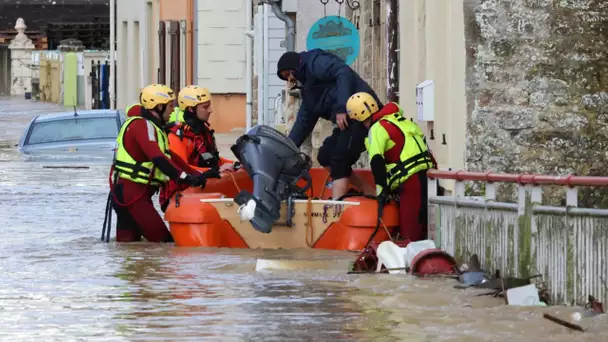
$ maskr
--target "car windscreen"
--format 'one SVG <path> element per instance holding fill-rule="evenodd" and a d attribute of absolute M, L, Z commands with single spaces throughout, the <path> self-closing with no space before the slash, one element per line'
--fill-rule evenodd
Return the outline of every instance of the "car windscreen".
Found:
<path fill-rule="evenodd" d="M 26 144 L 30 145 L 35 144 L 96 139 L 116 139 L 118 132 L 118 126 L 116 118 L 112 117 L 98 117 L 96 118 L 75 118 L 44 122 L 38 122 L 34 124 L 31 130 Z"/>

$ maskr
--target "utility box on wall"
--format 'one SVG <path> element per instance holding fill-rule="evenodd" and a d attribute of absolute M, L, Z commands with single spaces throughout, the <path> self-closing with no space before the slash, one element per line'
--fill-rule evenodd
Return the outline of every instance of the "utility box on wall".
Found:
<path fill-rule="evenodd" d="M 416 100 L 418 117 L 418 121 L 422 122 L 429 121 L 434 121 L 434 82 L 431 80 L 426 80 L 416 86 Z"/>
<path fill-rule="evenodd" d="M 297 12 L 298 8 L 298 0 L 282 0 L 282 11 L 286 13 L 293 13 Z"/>

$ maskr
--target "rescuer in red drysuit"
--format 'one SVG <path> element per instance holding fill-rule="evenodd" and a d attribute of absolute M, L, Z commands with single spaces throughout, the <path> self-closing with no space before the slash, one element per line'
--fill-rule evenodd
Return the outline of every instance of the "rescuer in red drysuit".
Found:
<path fill-rule="evenodd" d="M 172 242 L 173 238 L 161 217 L 153 206 L 152 197 L 164 183 L 171 179 L 193 186 L 204 186 L 207 178 L 220 176 L 216 170 L 201 173 L 189 167 L 187 163 L 179 158 L 175 158 L 169 153 L 167 136 L 161 128 L 164 121 L 174 108 L 175 96 L 172 90 L 166 86 L 154 84 L 144 88 L 140 95 L 141 106 L 134 106 L 127 113 L 139 110 L 140 115 L 132 115 L 122 126 L 117 138 L 118 146 L 110 177 L 110 184 L 112 195 L 112 205 L 117 215 L 117 242 L 132 242 L 141 240 L 142 234 L 149 242 Z"/>
<path fill-rule="evenodd" d="M 347 111 L 351 119 L 362 122 L 369 130 L 368 137 L 365 143 L 370 159 L 370 164 L 376 185 L 376 190 L 379 203 L 381 207 L 389 196 L 396 196 L 400 204 L 399 216 L 400 220 L 400 237 L 413 241 L 427 240 L 428 236 L 427 227 L 428 185 L 427 171 L 436 167 L 437 163 L 426 143 L 426 138 L 421 130 L 413 121 L 406 118 L 397 103 L 390 102 L 382 107 L 371 94 L 360 92 L 351 96 L 346 105 Z"/>
<path fill-rule="evenodd" d="M 208 121 L 212 113 L 211 102 L 211 95 L 208 89 L 194 85 L 190 85 L 182 89 L 178 95 L 178 107 L 174 111 L 183 113 L 183 122 L 177 121 L 173 122 L 167 129 L 169 144 L 172 154 L 178 156 L 189 164 L 193 168 L 202 172 L 210 169 L 219 169 L 219 172 L 232 172 L 235 168 L 234 162 L 220 156 L 215 140 L 214 133 Z M 161 190 L 159 197 L 161 208 L 164 212 L 171 198 L 177 191 L 183 191 L 187 186 L 170 180 Z"/>
<path fill-rule="evenodd" d="M 127 107 L 126 116 L 130 118 L 130 117 L 141 116 L 143 108 L 138 102 Z M 183 157 L 178 152 L 177 154 L 175 150 L 171 149 L 171 159 L 174 163 L 179 165 L 184 162 L 188 159 Z M 165 124 L 164 127 L 167 134 L 171 133 L 171 128 L 175 125 L 173 124 Z M 207 169 L 199 169 L 195 167 L 190 168 L 201 172 L 209 170 Z M 171 138 L 169 135 L 169 144 L 171 145 L 170 140 L 171 142 Z M 220 173 L 222 170 L 220 167 Z M 184 184 L 183 186 L 188 187 Z M 166 119 L 166 115 L 164 118 Z M 162 197 L 162 191 L 161 194 Z"/>

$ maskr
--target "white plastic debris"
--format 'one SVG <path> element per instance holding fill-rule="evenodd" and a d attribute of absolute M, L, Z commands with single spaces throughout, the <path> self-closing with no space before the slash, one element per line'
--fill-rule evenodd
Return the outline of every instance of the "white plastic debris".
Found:
<path fill-rule="evenodd" d="M 424 240 L 409 243 L 407 247 L 402 248 L 391 241 L 384 241 L 378 246 L 377 255 L 379 262 L 376 272 L 379 272 L 383 266 L 389 269 L 389 274 L 402 274 L 406 273 L 405 269 L 411 267 L 411 263 L 418 254 L 426 250 L 437 248 L 433 240 Z"/>
<path fill-rule="evenodd" d="M 380 271 L 383 265 L 388 269 L 390 274 L 406 274 L 405 267 L 406 267 L 405 258 L 407 247 L 404 248 L 400 247 L 391 241 L 385 241 L 380 243 L 377 249 L 378 264 L 376 272 Z"/>
<path fill-rule="evenodd" d="M 411 267 L 411 263 L 418 254 L 426 250 L 432 249 L 436 249 L 436 243 L 432 240 L 424 240 L 420 241 L 410 242 L 406 248 L 405 259 L 405 263 L 407 267 Z"/>
<path fill-rule="evenodd" d="M 351 260 L 296 260 L 274 259 L 257 259 L 256 264 L 256 272 L 274 270 L 282 270 L 286 271 L 291 270 L 302 270 L 306 269 L 311 270 L 330 270 L 343 271 L 348 269 Z"/>
<path fill-rule="evenodd" d="M 540 300 L 537 287 L 533 283 L 528 285 L 522 286 L 509 289 L 506 291 L 507 301 L 509 305 L 516 306 L 540 306 Z"/>

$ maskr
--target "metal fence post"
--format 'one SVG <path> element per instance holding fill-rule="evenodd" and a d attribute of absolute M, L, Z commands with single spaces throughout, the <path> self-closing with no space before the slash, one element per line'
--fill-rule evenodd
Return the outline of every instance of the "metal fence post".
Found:
<path fill-rule="evenodd" d="M 532 263 L 534 263 L 534 268 L 536 268 L 536 263 L 535 259 L 536 251 L 536 241 L 538 233 L 537 224 L 533 212 L 534 206 L 542 203 L 542 190 L 539 186 L 527 184 L 526 185 L 518 184 L 518 225 L 514 242 L 515 246 L 514 250 L 518 252 L 513 257 L 517 266 L 514 272 L 522 277 L 528 277 L 537 270 L 533 269 Z"/>

